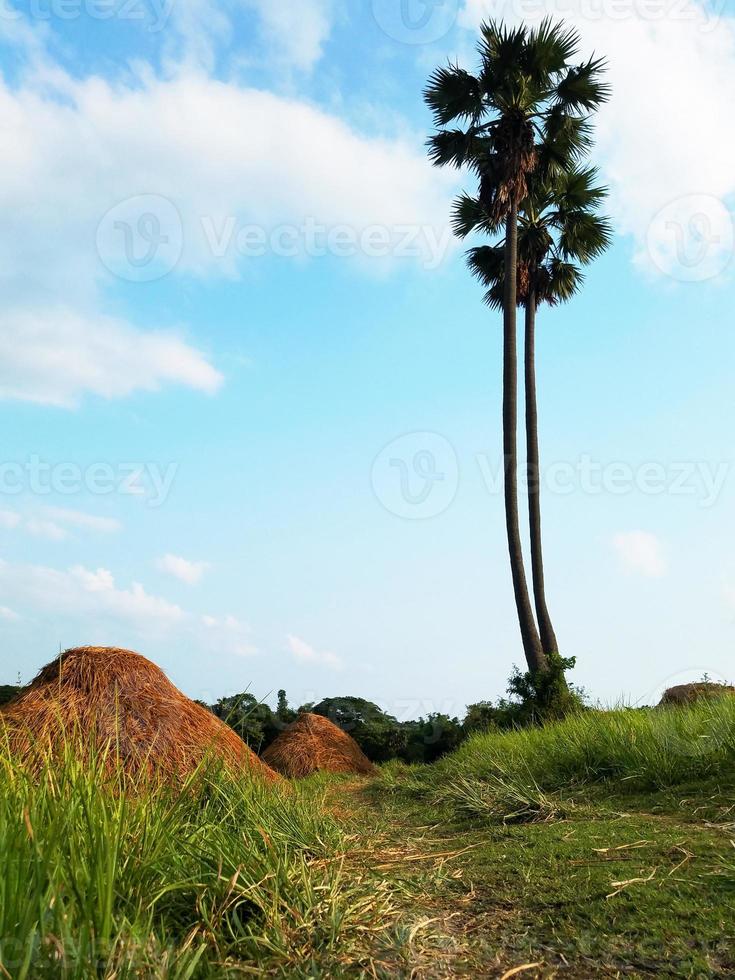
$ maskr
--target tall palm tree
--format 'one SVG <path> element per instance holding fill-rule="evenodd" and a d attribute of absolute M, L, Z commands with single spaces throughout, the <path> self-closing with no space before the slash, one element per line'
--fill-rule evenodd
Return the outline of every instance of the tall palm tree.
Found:
<path fill-rule="evenodd" d="M 588 265 L 610 245 L 611 233 L 610 222 L 597 211 L 607 194 L 607 188 L 596 185 L 598 173 L 594 168 L 576 168 L 571 171 L 561 171 L 547 181 L 532 180 L 527 197 L 521 203 L 518 254 L 518 305 L 525 308 L 525 381 L 528 501 L 534 599 L 542 646 L 545 656 L 560 653 L 546 599 L 541 527 L 540 468 L 536 382 L 536 314 L 539 304 L 555 306 L 572 298 L 585 281 L 579 266 Z M 488 289 L 485 300 L 492 308 L 501 309 L 505 293 L 504 244 L 472 248 L 468 257 L 471 270 Z M 473 209 L 465 204 L 456 231 L 465 237 L 473 228 L 473 218 L 483 213 L 478 199 Z"/>
<path fill-rule="evenodd" d="M 599 78 L 603 63 L 594 59 L 576 66 L 571 63 L 580 43 L 576 32 L 545 19 L 535 30 L 523 26 L 512 29 L 493 22 L 482 24 L 479 46 L 480 66 L 477 75 L 451 64 L 432 73 L 424 95 L 439 131 L 429 139 L 429 156 L 436 166 L 468 167 L 479 181 L 479 199 L 486 216 L 487 231 L 505 224 L 503 320 L 503 421 L 505 517 L 513 587 L 524 651 L 530 671 L 535 674 L 548 668 L 529 597 L 519 526 L 517 474 L 517 294 L 518 208 L 527 193 L 528 180 L 537 168 L 548 173 L 565 166 L 589 145 L 584 116 L 604 99 L 607 91 Z M 465 128 L 446 128 L 459 120 Z"/>

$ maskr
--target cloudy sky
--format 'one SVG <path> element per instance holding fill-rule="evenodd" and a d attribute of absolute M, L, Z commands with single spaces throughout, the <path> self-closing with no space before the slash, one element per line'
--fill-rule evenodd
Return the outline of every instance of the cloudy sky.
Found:
<path fill-rule="evenodd" d="M 191 696 L 212 699 L 248 688 L 262 698 L 285 686 L 293 703 L 327 695 L 359 693 L 403 716 L 433 710 L 460 713 L 467 702 L 501 695 L 511 667 L 521 656 L 507 566 L 500 481 L 500 323 L 486 309 L 447 227 L 450 202 L 462 180 L 428 167 L 423 146 L 431 124 L 420 94 L 430 70 L 450 57 L 471 66 L 477 26 L 488 15 L 535 21 L 552 2 L 469 0 L 269 0 L 42 0 L 29 5 L 3 0 L 0 10 L 0 416 L 0 684 L 28 679 L 61 648 L 84 644 L 127 646 L 149 655 Z M 596 158 L 611 189 L 610 209 L 617 233 L 613 250 L 591 270 L 583 296 L 540 320 L 539 358 L 549 599 L 564 654 L 579 658 L 575 680 L 603 701 L 651 699 L 666 683 L 692 676 L 732 677 L 735 607 L 732 412 L 733 201 L 735 197 L 735 17 L 724 0 L 570 0 L 563 11 L 582 33 L 583 52 L 607 55 L 615 95 L 599 118 Z"/>

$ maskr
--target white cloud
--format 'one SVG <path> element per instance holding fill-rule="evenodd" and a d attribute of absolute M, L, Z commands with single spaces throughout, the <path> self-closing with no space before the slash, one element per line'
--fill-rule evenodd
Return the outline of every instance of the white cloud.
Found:
<path fill-rule="evenodd" d="M 25 522 L 24 527 L 31 535 L 47 539 L 53 541 L 62 541 L 67 539 L 69 535 L 66 529 L 53 522 L 36 518 L 30 518 Z"/>
<path fill-rule="evenodd" d="M 78 528 L 103 533 L 112 533 L 120 531 L 123 525 L 117 519 L 98 516 L 79 511 L 56 507 L 45 507 L 41 510 L 45 516 L 61 524 L 66 524 Z"/>
<path fill-rule="evenodd" d="M 106 615 L 119 622 L 133 622 L 139 625 L 157 623 L 171 624 L 181 621 L 185 615 L 181 608 L 161 598 L 149 595 L 140 583 L 133 583 L 129 589 L 119 588 L 111 572 L 103 568 L 92 570 L 80 565 L 61 571 L 46 566 L 0 563 L 0 581 L 4 592 L 16 598 L 16 604 L 26 603 L 35 611 L 42 610 L 74 616 L 96 614 Z"/>
<path fill-rule="evenodd" d="M 0 511 L 0 528 L 11 529 L 21 529 L 34 536 L 54 541 L 63 541 L 69 537 L 68 527 L 72 527 L 97 532 L 108 533 L 119 531 L 122 526 L 118 520 L 89 514 L 79 511 L 50 506 L 41 508 L 38 512 L 25 517 L 17 512 L 5 510 Z"/>
<path fill-rule="evenodd" d="M 104 291 L 119 277 L 144 280 L 160 275 L 236 278 L 266 255 L 287 253 L 295 259 L 341 250 L 364 269 L 377 274 L 399 261 L 438 263 L 449 246 L 448 203 L 455 177 L 430 166 L 418 134 L 369 139 L 337 117 L 303 101 L 212 79 L 198 71 L 177 66 L 170 77 L 156 78 L 146 69 L 137 77 L 113 84 L 99 77 L 73 78 L 52 62 L 36 58 L 27 74 L 10 84 L 0 79 L 0 122 L 7 151 L 0 162 L 0 203 L 4 232 L 0 240 L 0 284 L 5 298 L 0 323 L 0 396 L 72 408 L 87 394 L 112 399 L 177 383 L 211 394 L 223 380 L 208 358 L 176 333 L 145 329 L 103 313 Z M 246 236 L 254 228 L 265 237 L 263 247 Z M 351 238 L 346 247 L 338 243 L 345 233 Z M 325 243 L 327 230 L 338 238 Z"/>
<path fill-rule="evenodd" d="M 171 59 L 211 71 L 219 59 L 229 56 L 239 59 L 241 52 L 232 42 L 243 29 L 237 22 L 244 11 L 256 14 L 258 32 L 263 43 L 263 50 L 259 59 L 265 67 L 290 67 L 302 71 L 310 71 L 321 58 L 324 45 L 331 32 L 335 5 L 333 0 L 228 0 L 215 3 L 210 0 L 188 0 L 184 3 L 173 3 L 166 34 Z M 253 61 L 252 30 L 247 30 L 248 40 L 247 61 Z"/>
<path fill-rule="evenodd" d="M 723 596 L 726 604 L 730 610 L 735 611 L 735 585 L 727 582 L 723 587 Z"/>
<path fill-rule="evenodd" d="M 635 237 L 637 262 L 651 271 L 655 265 L 678 278 L 705 278 L 723 270 L 732 256 L 733 226 L 731 202 L 735 192 L 735 128 L 722 123 L 731 116 L 735 97 L 735 18 L 721 14 L 722 4 L 706 7 L 696 0 L 669 0 L 664 5 L 606 0 L 597 5 L 581 0 L 542 0 L 523 9 L 509 1 L 499 6 L 491 0 L 465 0 L 460 23 L 473 30 L 487 16 L 532 23 L 550 13 L 577 27 L 583 37 L 585 56 L 593 52 L 608 59 L 614 97 L 600 112 L 598 124 L 599 157 L 612 190 L 610 205 L 620 231 Z M 698 267 L 703 250 L 708 253 L 708 264 Z"/>
<path fill-rule="evenodd" d="M 225 655 L 247 657 L 257 653 L 248 625 L 232 615 L 220 618 L 195 614 L 162 597 L 149 593 L 142 584 L 134 582 L 128 587 L 119 586 L 112 572 L 105 568 L 91 569 L 80 564 L 64 570 L 33 564 L 13 564 L 0 559 L 0 591 L 15 608 L 5 607 L 13 616 L 2 616 L 7 620 L 18 614 L 13 609 L 20 609 L 26 617 L 39 625 L 46 616 L 57 638 L 61 629 L 70 643 L 90 643 L 102 634 L 107 644 L 122 645 L 121 636 L 128 642 L 132 633 L 146 642 L 160 635 L 212 656 Z"/>
<path fill-rule="evenodd" d="M 249 657 L 258 653 L 257 648 L 252 644 L 250 626 L 230 614 L 221 619 L 210 615 L 204 615 L 201 620 L 207 628 L 207 631 L 217 644 L 223 644 L 225 649 L 229 652 L 240 657 Z"/>
<path fill-rule="evenodd" d="M 325 43 L 331 34 L 338 8 L 335 0 L 221 0 L 152 0 L 136 7 L 131 3 L 121 19 L 135 20 L 152 41 L 162 39 L 161 54 L 165 72 L 171 73 L 182 67 L 212 73 L 217 66 L 228 76 L 243 65 L 275 70 L 280 73 L 289 68 L 305 71 L 311 70 L 321 58 Z M 19 10 L 0 17 L 0 40 L 23 51 L 27 60 L 48 68 L 48 50 L 55 40 L 51 17 L 24 18 Z M 130 70 L 129 62 L 119 66 L 125 74 Z M 258 51 L 257 38 L 262 42 Z"/>
<path fill-rule="evenodd" d="M 216 392 L 223 379 L 202 355 L 172 333 L 141 331 L 120 320 L 96 314 L 81 314 L 67 307 L 35 308 L 31 307 L 5 311 L 0 317 L 0 397 L 10 398 L 63 407 L 74 407 L 85 393 L 105 398 L 121 397 L 137 390 L 156 391 L 167 383 L 181 384 L 209 393 Z"/>
<path fill-rule="evenodd" d="M 304 640 L 296 636 L 289 634 L 287 638 L 288 649 L 297 661 L 304 663 L 323 666 L 335 670 L 341 670 L 343 666 L 342 660 L 334 654 L 329 652 L 318 652 Z"/>
<path fill-rule="evenodd" d="M 186 275 L 234 276 L 242 263 L 236 232 L 253 225 L 271 230 L 313 222 L 331 229 L 342 226 L 355 230 L 430 226 L 437 235 L 447 230 L 447 195 L 454 178 L 430 166 L 419 137 L 367 138 L 336 117 L 307 103 L 189 73 L 165 80 L 147 78 L 130 87 L 111 85 L 98 77 L 77 81 L 57 73 L 55 89 L 38 91 L 32 80 L 16 91 L 0 85 L 0 116 L 12 154 L 0 171 L 0 199 L 7 231 L 0 243 L 0 278 L 12 281 L 30 275 L 48 291 L 82 289 L 95 279 L 109 281 L 109 274 L 93 247 L 100 222 L 112 207 L 133 197 L 149 208 L 151 195 L 161 195 L 174 205 L 174 210 L 161 203 L 162 234 L 182 235 L 182 230 L 165 225 L 183 223 L 183 250 L 175 270 Z M 125 235 L 117 228 L 116 247 L 124 259 Z M 114 229 L 103 229 L 102 246 L 108 250 Z M 60 214 L 57 201 L 63 194 L 65 209 Z"/>
<path fill-rule="evenodd" d="M 667 573 L 668 566 L 663 545 L 657 536 L 649 532 L 637 530 L 617 533 L 613 539 L 613 547 L 626 568 L 630 571 L 654 578 L 661 577 Z"/>
<path fill-rule="evenodd" d="M 179 556 L 168 554 L 157 560 L 156 565 L 158 569 L 172 576 L 189 585 L 193 585 L 198 583 L 211 566 L 206 562 L 191 561 Z"/>
<path fill-rule="evenodd" d="M 0 620 L 8 622 L 12 622 L 20 620 L 21 617 L 15 612 L 7 606 L 0 606 Z"/>
<path fill-rule="evenodd" d="M 325 43 L 331 33 L 334 4 L 328 0 L 245 0 L 249 5 L 256 9 L 261 20 L 261 30 L 268 47 L 288 63 L 301 70 L 311 70 L 322 56 Z"/>

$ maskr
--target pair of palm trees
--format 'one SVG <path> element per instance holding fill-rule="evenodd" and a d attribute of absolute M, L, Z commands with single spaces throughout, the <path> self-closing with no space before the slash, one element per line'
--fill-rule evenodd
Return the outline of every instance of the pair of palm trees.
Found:
<path fill-rule="evenodd" d="M 503 312 L 503 424 L 505 513 L 513 585 L 525 657 L 532 676 L 544 673 L 559 650 L 545 595 L 541 526 L 539 448 L 535 367 L 536 311 L 541 304 L 556 305 L 574 296 L 584 280 L 579 266 L 589 263 L 609 246 L 611 235 L 608 221 L 597 212 L 607 190 L 597 185 L 597 170 L 582 164 L 591 148 L 590 116 L 610 95 L 603 78 L 604 62 L 595 58 L 575 64 L 580 39 L 575 31 L 545 19 L 537 28 L 509 28 L 493 22 L 482 24 L 479 46 L 480 68 L 475 75 L 453 64 L 433 72 L 424 95 L 439 130 L 429 139 L 429 153 L 434 165 L 469 169 L 478 180 L 476 194 L 462 194 L 453 205 L 453 229 L 462 239 L 477 231 L 495 237 L 505 232 L 500 242 L 471 249 L 468 256 L 470 268 L 486 288 L 486 303 Z M 525 382 L 528 498 L 535 618 L 527 583 L 520 530 L 518 498 L 518 389 L 517 306 L 525 308 Z"/>

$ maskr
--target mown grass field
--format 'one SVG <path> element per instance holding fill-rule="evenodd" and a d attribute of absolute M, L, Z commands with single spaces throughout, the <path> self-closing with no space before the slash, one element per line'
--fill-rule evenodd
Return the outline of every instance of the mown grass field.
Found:
<path fill-rule="evenodd" d="M 522 977 L 733 977 L 735 961 L 735 698 L 684 709 L 587 713 L 542 730 L 478 736 L 432 767 L 384 766 L 376 780 L 318 778 L 276 789 L 239 783 L 214 772 L 171 790 L 137 786 L 77 766 L 72 756 L 32 778 L 0 750 L 0 973 L 8 978 L 182 978 L 259 976 L 308 977 L 499 977 L 516 968 Z"/>

